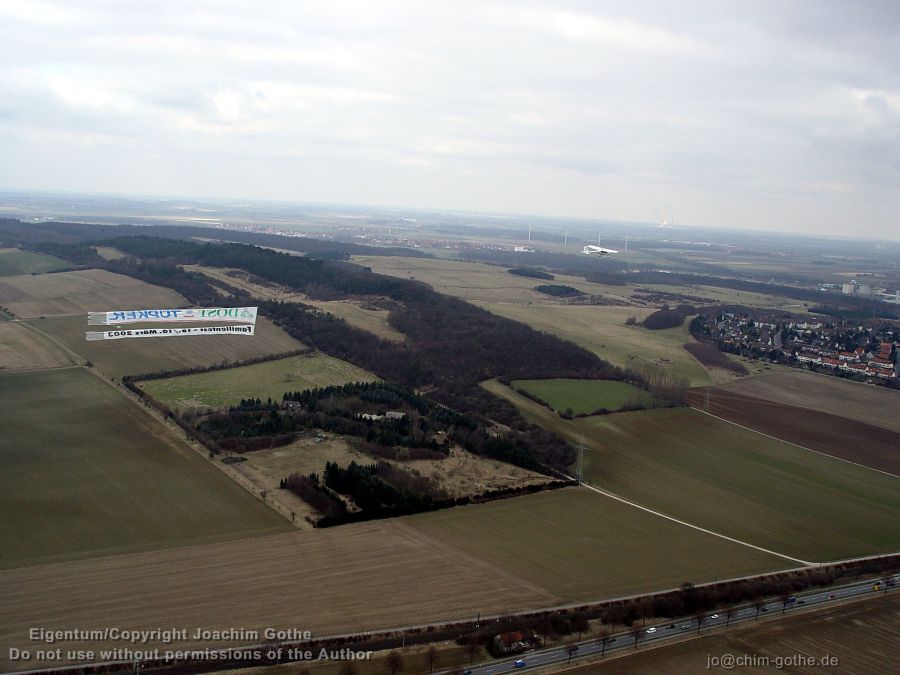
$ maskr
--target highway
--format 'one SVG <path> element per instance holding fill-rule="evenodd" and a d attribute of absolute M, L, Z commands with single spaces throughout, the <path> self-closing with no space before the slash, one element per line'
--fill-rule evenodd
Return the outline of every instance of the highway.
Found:
<path fill-rule="evenodd" d="M 884 582 L 871 580 L 844 586 L 798 594 L 785 607 L 780 599 L 769 600 L 760 608 L 759 617 L 775 614 L 789 613 L 798 608 L 820 605 L 841 600 L 884 592 Z M 534 650 L 487 663 L 474 665 L 464 672 L 474 675 L 494 675 L 519 672 L 569 661 L 568 645 L 550 648 Z M 665 640 L 680 635 L 697 634 L 697 620 L 692 617 L 678 620 L 649 624 L 644 627 L 638 645 Z M 755 606 L 743 604 L 734 609 L 729 622 L 725 609 L 705 613 L 700 632 L 708 629 L 756 620 L 757 610 Z M 571 658 L 572 662 L 585 657 L 600 655 L 603 649 L 598 640 L 594 638 L 576 643 L 578 649 Z M 634 648 L 635 638 L 628 632 L 614 634 L 615 641 L 606 646 L 605 653 L 611 653 Z M 895 575 L 887 592 L 893 592 L 897 587 L 900 575 Z M 876 591 L 873 586 L 877 583 L 880 588 Z"/>

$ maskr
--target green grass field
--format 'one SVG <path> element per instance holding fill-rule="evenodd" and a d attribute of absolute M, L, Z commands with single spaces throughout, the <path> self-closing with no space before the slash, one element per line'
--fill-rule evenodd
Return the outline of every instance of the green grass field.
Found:
<path fill-rule="evenodd" d="M 233 539 L 290 530 L 289 524 L 172 435 L 165 427 L 113 388 L 81 368 L 0 375 L 0 563 L 0 568 L 133 551 L 165 548 Z"/>
<path fill-rule="evenodd" d="M 220 407 L 238 404 L 242 398 L 259 398 L 264 401 L 269 397 L 280 402 L 285 391 L 298 391 L 312 388 L 358 381 L 374 381 L 379 379 L 370 373 L 344 361 L 317 352 L 311 355 L 305 355 L 230 369 L 144 382 L 140 385 L 154 398 L 172 408 L 199 406 Z"/>
<path fill-rule="evenodd" d="M 72 267 L 71 263 L 56 257 L 44 254 L 16 249 L 0 249 L 0 276 L 10 276 L 49 272 Z"/>
<path fill-rule="evenodd" d="M 85 331 L 98 329 L 88 326 L 84 316 L 69 317 L 51 317 L 29 320 L 28 324 L 58 341 L 73 352 L 90 361 L 105 374 L 118 378 L 126 374 L 140 374 L 188 367 L 207 366 L 302 349 L 304 345 L 264 318 L 257 319 L 255 336 L 232 335 L 134 339 L 86 342 Z"/>
<path fill-rule="evenodd" d="M 649 405 L 653 399 L 652 395 L 640 388 L 625 382 L 606 380 L 585 380 L 556 378 L 543 380 L 518 380 L 511 382 L 514 388 L 524 390 L 546 402 L 556 411 L 561 412 L 571 409 L 575 414 L 590 413 L 602 409 L 613 411 L 618 410 L 627 405 Z"/>
<path fill-rule="evenodd" d="M 567 488 L 527 496 L 413 516 L 404 522 L 477 558 L 485 560 L 506 571 L 550 590 L 569 600 L 609 597 L 677 587 L 685 581 L 700 582 L 741 576 L 791 567 L 789 561 L 685 527 L 582 488 Z"/>
<path fill-rule="evenodd" d="M 497 382 L 487 382 L 483 386 L 513 402 L 529 421 L 550 428 L 576 443 L 583 435 L 586 444 L 585 475 L 590 483 L 648 507 L 705 528 L 807 561 L 824 561 L 900 550 L 900 479 L 791 446 L 687 408 L 651 410 L 585 418 L 567 421 Z"/>

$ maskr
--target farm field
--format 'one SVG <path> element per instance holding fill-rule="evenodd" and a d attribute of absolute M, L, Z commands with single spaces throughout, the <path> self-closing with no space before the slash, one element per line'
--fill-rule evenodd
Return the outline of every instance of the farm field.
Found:
<path fill-rule="evenodd" d="M 482 385 L 513 402 L 530 422 L 547 427 L 576 443 L 583 434 L 586 443 L 585 476 L 591 484 L 679 519 L 805 561 L 818 562 L 900 550 L 900 479 L 804 450 L 688 408 L 650 410 L 566 420 L 493 380 Z"/>
<path fill-rule="evenodd" d="M 576 414 L 587 414 L 602 409 L 613 411 L 621 408 L 626 405 L 649 405 L 653 399 L 652 395 L 641 388 L 625 382 L 606 380 L 582 380 L 557 378 L 544 380 L 516 380 L 511 383 L 514 388 L 524 390 L 546 402 L 559 413 L 570 409 Z"/>
<path fill-rule="evenodd" d="M 706 285 L 676 285 L 646 284 L 645 288 L 662 292 L 687 294 L 707 298 L 711 304 L 735 304 L 753 307 L 784 309 L 791 312 L 802 313 L 807 311 L 806 307 L 809 303 L 798 299 L 767 294 Z"/>
<path fill-rule="evenodd" d="M 74 353 L 91 362 L 106 375 L 117 378 L 127 374 L 134 375 L 190 367 L 207 366 L 303 349 L 304 345 L 264 318 L 258 318 L 254 336 L 226 335 L 115 340 L 86 342 L 84 331 L 98 327 L 87 327 L 86 316 L 69 316 L 29 320 L 28 324 L 56 340 Z"/>
<path fill-rule="evenodd" d="M 608 307 L 558 304 L 534 305 L 493 302 L 475 302 L 481 307 L 499 315 L 528 324 L 535 329 L 551 333 L 580 345 L 617 366 L 626 367 L 634 361 L 645 361 L 653 363 L 674 374 L 686 377 L 692 386 L 703 386 L 713 382 L 703 366 L 683 348 L 683 344 L 693 339 L 688 330 L 689 319 L 680 327 L 651 331 L 638 326 L 626 326 L 626 320 L 633 315 L 640 322 L 655 309 L 650 308 L 628 307 Z"/>
<path fill-rule="evenodd" d="M 215 268 L 203 266 L 190 265 L 185 268 L 205 274 L 215 280 L 221 281 L 246 291 L 253 297 L 262 300 L 278 300 L 305 303 L 343 319 L 350 325 L 370 332 L 386 340 L 399 342 L 405 337 L 388 323 L 389 311 L 359 300 L 322 301 L 309 299 L 306 295 L 273 283 L 262 283 L 250 279 L 250 275 L 243 271 L 224 268 Z"/>
<path fill-rule="evenodd" d="M 726 390 L 759 399 L 816 410 L 900 433 L 900 391 L 890 390 L 885 388 L 795 369 L 759 377 L 746 378 L 721 387 Z"/>
<path fill-rule="evenodd" d="M 71 267 L 71 263 L 50 255 L 13 248 L 0 248 L 0 277 L 36 274 L 44 273 Z"/>
<path fill-rule="evenodd" d="M 422 533 L 399 518 L 311 531 L 300 531 L 229 542 L 0 571 L 0 588 L 4 588 L 4 602 L 0 604 L 0 670 L 36 668 L 35 662 L 8 661 L 9 647 L 34 648 L 27 631 L 33 626 L 96 628 L 149 629 L 165 626 L 264 630 L 268 627 L 306 629 L 319 636 L 475 616 L 478 612 L 491 613 L 552 605 L 560 601 L 558 594 L 521 579 L 508 571 Z M 83 642 L 57 644 L 53 647 L 87 649 L 98 645 Z M 190 648 L 197 643 L 178 641 L 176 649 Z M 151 642 L 139 648 L 173 648 Z M 234 640 L 219 645 L 239 646 Z M 122 646 L 112 641 L 107 647 Z"/>
<path fill-rule="evenodd" d="M 240 367 L 143 382 L 138 385 L 153 397 L 171 408 L 206 407 L 221 407 L 238 404 L 242 398 L 258 398 L 264 401 L 269 398 L 280 402 L 284 393 L 352 382 L 370 382 L 379 380 L 376 376 L 349 363 L 318 352 Z"/>
<path fill-rule="evenodd" d="M 353 256 L 353 262 L 370 268 L 377 273 L 425 282 L 439 292 L 470 301 L 526 302 L 552 304 L 556 302 L 546 295 L 534 290 L 535 286 L 547 283 L 569 285 L 589 294 L 606 296 L 618 302 L 628 303 L 631 287 L 607 285 L 588 282 L 582 277 L 555 274 L 555 281 L 549 281 L 510 274 L 507 267 L 467 261 L 379 256 Z M 527 259 L 521 263 L 527 265 Z"/>
<path fill-rule="evenodd" d="M 565 488 L 523 497 L 452 509 L 410 517 L 407 522 L 413 527 L 479 559 L 485 559 L 519 577 L 553 589 L 567 600 L 586 600 L 673 588 L 688 580 L 694 582 L 735 577 L 797 566 L 787 560 L 680 525 L 583 488 Z"/>
<path fill-rule="evenodd" d="M 188 305 L 181 296 L 173 291 L 146 283 L 130 277 L 96 269 L 36 275 L 6 277 L 0 280 L 0 305 L 7 307 L 19 318 L 34 318 L 42 316 L 84 315 L 85 323 L 87 311 L 105 311 L 154 307 L 180 307 Z"/>
<path fill-rule="evenodd" d="M 771 659 L 772 665 L 778 657 L 786 661 L 798 655 L 820 659 L 826 655 L 836 657 L 840 665 L 803 668 L 784 666 L 783 672 L 882 673 L 886 664 L 897 663 L 900 658 L 900 642 L 896 638 L 896 628 L 900 623 L 900 595 L 894 593 L 884 597 L 874 597 L 851 604 L 805 612 L 751 624 L 739 625 L 725 632 L 718 632 L 685 641 L 627 653 L 604 661 L 564 670 L 567 675 L 690 675 L 707 670 L 708 655 L 719 656 L 729 654 L 737 657 L 748 655 Z M 736 667 L 727 671 L 737 673 L 763 673 L 775 670 L 775 665 L 767 667 Z"/>
<path fill-rule="evenodd" d="M 730 390 L 716 388 L 709 390 L 708 411 L 712 414 L 784 440 L 827 454 L 900 476 L 900 433 L 847 418 L 797 406 L 792 406 L 742 395 Z M 698 409 L 707 409 L 707 389 L 689 390 L 688 402 Z"/>
<path fill-rule="evenodd" d="M 0 375 L 0 535 L 0 568 L 240 538 L 286 530 L 288 524 L 173 436 L 152 417 L 83 368 Z"/>
<path fill-rule="evenodd" d="M 105 260 L 116 260 L 127 256 L 126 254 L 119 250 L 113 247 L 102 246 L 94 247 L 98 255 L 99 255 Z"/>
<path fill-rule="evenodd" d="M 350 300 L 319 301 L 307 299 L 305 303 L 344 320 L 352 326 L 372 333 L 385 340 L 393 342 L 402 342 L 405 338 L 404 334 L 389 324 L 389 310 L 377 308 L 360 301 Z"/>
<path fill-rule="evenodd" d="M 20 322 L 2 321 L 0 325 L 0 371 L 7 371 L 46 368 L 74 365 L 74 361 L 66 351 L 48 339 L 31 330 Z"/>

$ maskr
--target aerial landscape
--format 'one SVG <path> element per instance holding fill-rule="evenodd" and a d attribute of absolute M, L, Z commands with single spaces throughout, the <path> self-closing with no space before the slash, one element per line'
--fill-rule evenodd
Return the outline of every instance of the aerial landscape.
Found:
<path fill-rule="evenodd" d="M 688 3 L 678 12 L 664 3 L 428 3 L 135 3 L 129 10 L 101 1 L 0 5 L 0 150 L 0 617 L 0 673 L 233 673 L 245 675 L 494 675 L 502 673 L 891 672 L 900 650 L 900 173 L 894 152 L 900 125 L 896 8 L 889 3 Z"/>

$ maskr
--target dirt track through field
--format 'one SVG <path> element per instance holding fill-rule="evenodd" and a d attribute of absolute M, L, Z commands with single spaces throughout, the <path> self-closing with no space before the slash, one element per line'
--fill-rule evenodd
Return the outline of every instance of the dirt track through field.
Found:
<path fill-rule="evenodd" d="M 895 475 L 900 475 L 900 434 L 862 422 L 806 408 L 769 401 L 721 389 L 710 389 L 709 394 L 709 413 L 729 421 L 812 450 Z M 695 389 L 688 393 L 688 403 L 701 410 L 706 410 L 706 389 Z"/>

